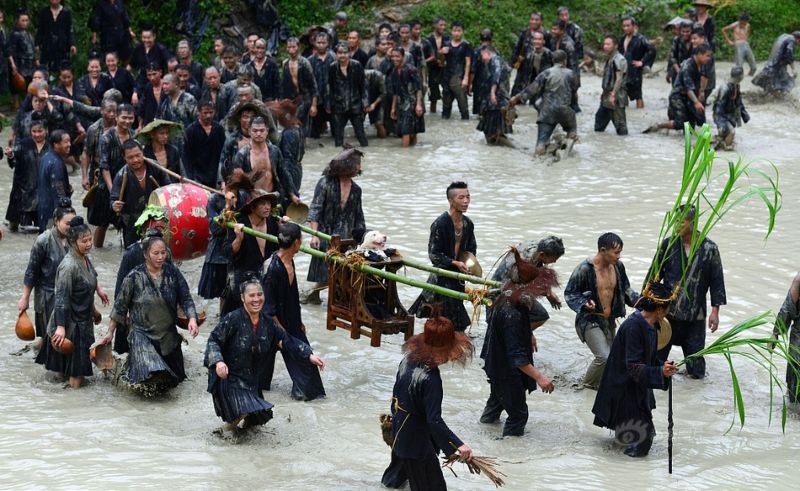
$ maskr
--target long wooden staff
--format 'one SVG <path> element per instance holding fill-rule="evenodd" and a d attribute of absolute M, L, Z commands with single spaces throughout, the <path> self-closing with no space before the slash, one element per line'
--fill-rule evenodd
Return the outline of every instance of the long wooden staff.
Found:
<path fill-rule="evenodd" d="M 170 170 L 163 166 L 156 160 L 145 157 L 144 160 L 150 164 L 158 167 L 164 172 L 172 177 L 177 179 L 182 182 L 194 185 L 201 188 L 210 193 L 215 193 L 223 196 L 226 194 L 220 190 L 210 187 L 196 181 L 187 178 L 175 172 Z"/>

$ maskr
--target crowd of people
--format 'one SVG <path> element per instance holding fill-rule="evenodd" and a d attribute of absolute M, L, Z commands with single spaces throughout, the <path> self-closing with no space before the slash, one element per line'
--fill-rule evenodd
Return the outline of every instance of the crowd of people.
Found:
<path fill-rule="evenodd" d="M 258 32 L 247 36 L 244 50 L 222 38 L 215 40 L 213 61 L 206 67 L 194 58 L 189 41 L 180 40 L 173 51 L 158 42 L 153 25 L 141 25 L 135 46 L 129 46 L 134 35 L 122 1 L 99 0 L 91 21 L 93 51 L 80 78 L 70 60 L 76 51 L 70 11 L 56 0 L 39 13 L 35 36 L 26 10 L 16 13 L 10 35 L 0 28 L 0 94 L 12 89 L 16 114 L 5 154 L 14 175 L 6 218 L 11 232 L 34 226 L 41 233 L 33 245 L 18 306 L 25 313 L 33 292 L 39 364 L 65 377 L 75 389 L 91 374 L 90 347 L 109 345 L 126 357 L 120 380 L 148 397 L 170 389 L 185 379 L 179 325 L 196 337 L 201 322 L 188 284 L 171 257 L 169 214 L 147 202 L 152 191 L 185 178 L 221 191 L 209 196 L 207 210 L 210 238 L 196 295 L 220 301 L 220 320 L 209 336 L 205 357 L 214 409 L 230 429 L 258 426 L 272 418 L 272 407 L 261 392 L 270 389 L 276 354 L 280 350 L 293 383 L 292 397 L 307 401 L 326 396 L 319 372 L 326 364 L 312 349 L 301 317 L 300 302 L 318 304 L 329 277 L 327 261 L 314 257 L 306 275 L 313 288 L 301 293 L 294 261 L 302 242 L 301 229 L 277 213 L 301 202 L 300 193 L 306 140 L 330 135 L 342 151 L 331 160 L 314 189 L 307 220 L 312 231 L 359 240 L 367 230 L 358 183 L 363 152 L 344 143 L 348 124 L 362 149 L 370 138 L 397 138 L 403 147 L 414 145 L 432 113 L 450 120 L 455 104 L 461 119 L 479 118 L 477 128 L 491 145 L 510 145 L 516 105 L 530 102 L 538 112 L 536 155 L 545 155 L 560 125 L 570 145 L 576 141 L 581 77 L 593 60 L 567 7 L 560 7 L 546 30 L 543 13 L 533 12 L 508 61 L 493 46 L 493 31 L 484 28 L 475 47 L 465 39 L 463 23 L 436 18 L 427 37 L 420 22 L 379 25 L 374 47 L 365 51 L 359 31 L 349 29 L 347 15 L 340 11 L 331 27 L 318 26 L 286 41 L 286 60 L 279 61 Z M 687 289 L 675 297 L 695 213 L 690 210 L 673 252 L 664 247 L 663 283 L 649 284 L 641 294 L 632 289 L 621 261 L 622 238 L 610 233 L 599 237 L 597 254 L 577 266 L 565 289 L 565 302 L 575 313 L 576 332 L 594 356 L 582 384 L 599 391 L 594 409 L 596 424 L 616 430 L 631 419 L 642 423 L 643 437 L 625 450 L 630 456 L 646 456 L 653 439 L 652 388 L 665 388 L 677 368 L 666 360 L 673 343 L 690 355 L 704 347 L 706 327 L 716 331 L 725 294 L 720 253 L 710 239 L 701 244 Z M 413 490 L 445 486 L 435 452 L 472 454 L 441 420 L 441 363 L 467 360 L 474 349 L 463 333 L 471 320 L 462 302 L 425 291 L 409 311 L 428 319 L 422 332 L 405 345 L 407 356 L 399 368 L 392 406 L 395 445 L 383 484 L 395 487 L 410 479 Z M 480 421 L 494 424 L 505 410 L 504 436 L 522 435 L 527 421 L 526 391 L 553 392 L 553 382 L 532 364 L 537 340 L 531 333 L 550 317 L 537 298 L 545 297 L 553 308 L 561 308 L 549 267 L 564 254 L 564 243 L 557 236 L 520 244 L 500 262 L 493 278 L 504 285 L 488 316 L 488 328 L 481 354 L 491 391 Z M 666 75 L 671 87 L 667 120 L 644 131 L 703 124 L 710 104 L 722 147 L 732 147 L 736 128 L 749 119 L 740 94 L 745 62 L 755 75 L 747 14 L 721 30 L 726 41 L 736 48 L 736 62 L 728 82 L 716 86 L 714 62 L 716 28 L 707 2 L 698 0 L 687 17 L 675 22 Z M 626 106 L 644 107 L 642 82 L 657 54 L 633 17 L 623 17 L 620 34 L 603 38 L 602 92 L 595 116 L 594 131 L 604 131 L 611 122 L 619 135 L 627 135 Z M 445 190 L 450 208 L 432 223 L 428 254 L 434 267 L 469 274 L 461 253 L 477 253 L 475 225 L 466 215 L 471 200 L 467 183 L 454 182 Z M 788 92 L 793 86 L 793 50 L 800 37 L 799 32 L 778 37 L 769 60 L 753 81 L 771 92 Z M 98 282 L 89 251 L 104 247 L 109 226 L 121 232 L 125 248 L 112 299 Z M 72 206 L 69 167 L 80 168 L 85 220 Z M 94 297 L 113 306 L 108 331 L 95 343 L 94 326 L 102 321 Z M 794 283 L 782 311 L 785 322 L 798 321 L 798 287 Z M 667 346 L 656 349 L 657 327 L 667 317 L 673 334 Z M 429 282 L 464 293 L 464 281 L 433 274 Z M 687 365 L 689 376 L 704 378 L 705 365 L 701 358 Z M 314 234 L 310 246 L 326 252 L 331 245 Z M 617 330 L 626 305 L 638 309 Z M 231 229 L 219 223 L 217 217 L 238 222 Z M 277 236 L 275 245 L 252 231 Z M 367 136 L 367 119 L 375 134 Z"/>

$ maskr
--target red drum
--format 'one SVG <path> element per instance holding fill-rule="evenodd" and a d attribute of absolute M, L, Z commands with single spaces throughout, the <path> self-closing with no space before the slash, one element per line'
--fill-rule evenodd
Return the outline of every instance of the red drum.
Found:
<path fill-rule="evenodd" d="M 207 212 L 208 193 L 200 187 L 186 183 L 178 183 L 161 187 L 152 192 L 149 198 L 149 204 L 160 206 L 166 209 L 168 215 L 170 232 L 169 243 L 174 261 L 187 260 L 196 258 L 205 254 L 209 240 L 209 230 Z"/>

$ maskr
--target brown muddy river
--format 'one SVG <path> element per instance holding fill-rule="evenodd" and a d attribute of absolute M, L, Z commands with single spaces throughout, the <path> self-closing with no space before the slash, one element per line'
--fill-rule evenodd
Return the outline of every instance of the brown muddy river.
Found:
<path fill-rule="evenodd" d="M 49 380 L 30 352 L 17 357 L 8 355 L 24 346 L 12 333 L 23 273 L 34 234 L 8 234 L 0 244 L 0 313 L 4 323 L 0 336 L 0 480 L 4 489 L 29 488 L 113 489 L 134 488 L 185 489 L 377 489 L 390 455 L 378 428 L 378 414 L 386 412 L 400 355 L 401 336 L 386 336 L 381 348 L 371 348 L 366 338 L 353 342 L 345 331 L 325 331 L 325 306 L 304 306 L 303 314 L 315 351 L 329 363 L 323 378 L 329 398 L 307 404 L 290 400 L 291 382 L 280 360 L 269 400 L 275 404 L 275 418 L 253 436 L 236 446 L 211 434 L 221 426 L 207 391 L 202 356 L 209 324 L 184 349 L 188 379 L 164 399 L 150 401 L 122 391 L 99 374 L 77 392 Z M 608 230 L 619 233 L 625 241 L 623 257 L 633 285 L 640 286 L 654 248 L 664 211 L 676 197 L 683 155 L 683 139 L 677 134 L 641 135 L 641 130 L 665 117 L 668 88 L 662 77 L 645 80 L 645 110 L 628 109 L 629 137 L 592 133 L 601 79 L 584 75 L 579 120 L 580 141 L 573 157 L 548 166 L 531 158 L 536 132 L 535 111 L 523 107 L 512 139 L 521 149 L 487 148 L 473 121 L 445 121 L 429 116 L 419 147 L 404 151 L 396 140 L 371 140 L 360 178 L 368 227 L 385 232 L 404 255 L 425 262 L 429 225 L 447 206 L 444 189 L 451 180 L 466 180 L 470 185 L 478 254 L 486 270 L 510 244 L 551 234 L 562 236 L 567 252 L 555 266 L 563 285 L 577 263 L 594 252 L 597 237 Z M 582 377 L 592 355 L 575 334 L 572 311 L 551 311 L 551 321 L 538 331 L 539 349 L 535 364 L 555 380 L 556 390 L 551 396 L 536 392 L 528 396 L 530 416 L 525 437 L 500 440 L 501 426 L 477 423 L 489 391 L 479 359 L 464 369 L 444 366 L 444 417 L 453 430 L 480 455 L 498 456 L 509 489 L 794 489 L 800 446 L 800 422 L 793 417 L 782 435 L 777 407 L 770 427 L 767 376 L 750 362 L 738 361 L 747 412 L 747 425 L 726 434 L 733 412 L 728 369 L 722 358 L 708 358 L 708 376 L 703 382 L 675 376 L 675 472 L 667 474 L 666 393 L 657 391 L 658 406 L 654 415 L 658 433 L 650 456 L 637 461 L 623 455 L 606 430 L 592 426 L 594 391 L 571 388 Z M 737 152 L 744 160 L 769 159 L 780 169 L 780 184 L 785 198 L 774 235 L 764 243 L 765 211 L 756 201 L 739 207 L 711 234 L 721 249 L 729 304 L 721 309 L 721 332 L 742 319 L 780 306 L 797 267 L 795 261 L 800 232 L 795 226 L 800 207 L 792 191 L 800 186 L 797 158 L 800 153 L 798 106 L 795 100 L 767 104 L 747 78 L 742 89 L 753 120 L 737 133 Z M 302 195 L 308 202 L 321 169 L 336 152 L 330 138 L 308 142 Z M 111 292 L 120 256 L 119 238 L 109 232 L 113 246 L 93 254 L 101 285 Z M 459 465 L 457 478 L 445 472 L 449 487 L 462 490 L 493 489 L 489 481 Z M 180 265 L 194 291 L 199 279 L 202 259 Z M 0 204 L 5 210 L 12 172 L 4 164 L 0 182 Z M 486 327 L 483 321 L 470 329 L 479 347 Z M 399 293 L 408 307 L 418 291 L 404 286 Z M 730 65 L 719 63 L 718 81 L 725 80 Z M 308 257 L 298 260 L 298 272 L 305 277 Z M 407 275 L 424 280 L 427 274 L 409 269 Z M 217 305 L 208 305 L 213 321 Z"/>

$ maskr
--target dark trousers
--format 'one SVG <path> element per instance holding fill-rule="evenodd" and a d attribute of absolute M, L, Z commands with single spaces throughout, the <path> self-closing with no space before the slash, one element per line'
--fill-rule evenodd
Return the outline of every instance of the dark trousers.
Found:
<path fill-rule="evenodd" d="M 344 112 L 336 112 L 332 114 L 332 131 L 336 147 L 342 146 L 344 142 L 344 137 L 345 127 L 348 121 L 352 124 L 356 136 L 361 147 L 369 145 L 368 143 L 364 128 L 364 117 L 363 113 Z"/>
<path fill-rule="evenodd" d="M 466 90 L 461 86 L 462 76 L 454 75 L 448 80 L 443 80 L 443 96 L 442 117 L 446 119 L 450 117 L 454 100 L 457 102 L 462 119 L 469 119 L 469 109 L 467 101 L 467 95 Z"/>
<path fill-rule="evenodd" d="M 651 418 L 646 421 L 635 421 L 631 420 L 620 425 L 615 428 L 615 437 L 618 442 L 626 446 L 624 453 L 632 457 L 642 457 L 648 455 L 651 448 L 656 432 Z"/>
<path fill-rule="evenodd" d="M 442 99 L 441 85 L 443 84 L 443 70 L 434 63 L 433 65 L 428 65 L 428 80 L 429 98 L 430 102 L 435 102 Z M 385 111 L 389 111 L 389 109 L 385 107 Z"/>
<path fill-rule="evenodd" d="M 480 420 L 483 423 L 493 423 L 497 421 L 504 409 L 508 416 L 503 427 L 503 436 L 522 436 L 528 419 L 528 409 L 526 401 L 526 390 L 520 376 L 505 379 L 489 380 L 490 388 L 490 395 Z"/>
<path fill-rule="evenodd" d="M 624 106 L 617 106 L 614 108 L 607 108 L 601 104 L 595 116 L 595 121 L 594 130 L 598 132 L 604 132 L 610 121 L 614 126 L 618 135 L 627 135 L 628 133 L 626 118 L 626 111 Z"/>
<path fill-rule="evenodd" d="M 669 356 L 672 346 L 676 345 L 682 347 L 684 358 L 701 350 L 705 347 L 706 329 L 706 320 L 685 321 L 669 319 L 672 330 L 672 336 L 670 341 L 663 349 L 659 350 L 659 358 L 663 360 L 667 360 Z M 698 359 L 686 362 L 687 372 L 691 376 L 702 379 L 705 375 L 705 359 L 701 357 Z"/>
<path fill-rule="evenodd" d="M 312 138 L 320 138 L 327 130 L 328 126 L 328 122 L 332 120 L 332 115 L 327 112 L 322 105 L 318 105 L 317 115 L 310 119 L 310 127 L 308 136 Z"/>

